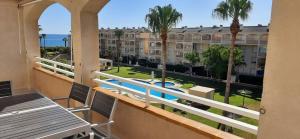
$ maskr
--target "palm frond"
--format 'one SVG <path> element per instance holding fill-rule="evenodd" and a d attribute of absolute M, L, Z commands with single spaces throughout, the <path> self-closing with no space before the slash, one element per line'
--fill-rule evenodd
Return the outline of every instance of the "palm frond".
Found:
<path fill-rule="evenodd" d="M 249 14 L 252 9 L 253 5 L 251 1 L 249 0 L 227 0 L 220 2 L 217 7 L 217 8 L 214 9 L 212 13 L 212 16 L 218 18 L 225 20 L 228 20 L 229 18 L 245 20 L 249 17 Z"/>
<path fill-rule="evenodd" d="M 156 33 L 160 33 L 160 34 L 169 32 L 172 28 L 176 26 L 178 22 L 182 20 L 182 14 L 180 13 L 170 5 L 166 5 L 168 6 L 160 7 L 162 6 L 157 6 L 153 8 L 150 9 L 148 14 L 146 15 L 145 20 L 148 24 L 149 29 L 153 32 Z"/>

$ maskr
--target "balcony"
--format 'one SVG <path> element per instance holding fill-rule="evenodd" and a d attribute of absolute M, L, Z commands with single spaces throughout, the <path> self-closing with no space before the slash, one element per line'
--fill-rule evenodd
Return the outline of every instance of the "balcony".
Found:
<path fill-rule="evenodd" d="M 167 117 L 172 119 L 164 126 L 164 122 L 160 123 L 158 119 L 157 123 L 155 122 L 148 125 L 150 123 L 144 123 L 146 127 L 160 126 L 157 130 L 166 128 L 167 125 L 178 124 L 176 120 L 176 123 L 172 123 L 171 121 L 175 122 L 173 118 L 177 120 L 181 119 L 185 121 L 189 121 L 188 124 L 193 123 L 192 125 L 197 125 L 203 128 L 203 126 L 211 131 L 213 128 L 204 126 L 194 121 L 190 120 L 184 118 L 151 106 L 150 104 L 155 101 L 196 115 L 240 129 L 255 134 L 257 133 L 257 127 L 238 121 L 212 113 L 188 106 L 173 101 L 169 101 L 155 96 L 153 96 L 148 93 L 143 93 L 132 89 L 108 82 L 107 80 L 100 80 L 99 76 L 111 79 L 129 83 L 139 86 L 143 87 L 149 90 L 155 90 L 184 99 L 203 104 L 230 112 L 249 117 L 256 119 L 259 117 L 259 113 L 254 111 L 241 108 L 202 98 L 193 96 L 192 95 L 179 93 L 176 91 L 171 91 L 167 89 L 150 85 L 133 80 L 119 77 L 97 71 L 95 71 L 93 81 L 98 84 L 105 84 L 113 87 L 122 92 L 112 92 L 96 86 L 95 90 L 99 90 L 117 98 L 121 101 L 120 112 L 116 111 L 117 115 L 129 115 L 125 112 L 133 112 L 134 115 L 128 117 L 132 117 L 132 121 L 127 118 L 131 123 L 135 120 L 145 120 L 141 117 L 147 117 L 151 118 L 154 115 L 160 115 L 159 117 L 164 118 L 160 120 L 162 120 Z M 47 86 L 51 83 L 47 81 L 47 85 L 42 82 L 42 80 L 48 80 L 55 86 L 58 84 L 66 84 L 60 82 L 69 82 L 70 87 L 74 73 L 70 72 L 74 69 L 74 67 L 61 63 L 37 57 L 37 67 L 34 68 L 34 75 L 37 80 L 35 83 L 38 89 L 44 92 L 47 92 L 46 96 L 53 97 L 58 96 L 63 97 L 55 92 L 62 92 L 58 90 L 48 90 Z M 116 133 L 120 132 L 124 132 L 122 128 L 123 124 L 130 122 L 128 121 L 125 122 L 123 118 L 116 116 L 116 123 L 120 123 L 122 125 L 116 125 Z M 129 97 L 121 95 L 123 91 L 124 92 L 144 98 L 144 101 L 135 100 Z M 190 128 L 197 128 L 190 125 L 186 130 L 190 130 Z M 226 134 L 224 135 L 229 136 L 234 138 L 238 138 L 232 135 Z M 67 94 L 67 89 L 63 88 L 64 92 L 66 92 L 62 94 Z M 216 129 L 213 129 L 217 132 L 223 132 Z M 130 124 L 140 123 L 139 121 L 134 121 L 136 122 Z M 142 131 L 138 133 L 143 133 L 143 129 Z M 173 131 L 175 129 L 169 129 Z M 55 81 L 60 80 L 62 81 Z"/>
<path fill-rule="evenodd" d="M 201 42 L 201 38 L 202 38 L 200 34 L 196 33 L 194 34 L 193 35 L 192 40 L 194 41 L 192 42 L 196 42 L 200 43 Z"/>
<path fill-rule="evenodd" d="M 191 34 L 185 34 L 184 39 L 185 42 L 192 42 L 193 38 L 193 35 Z"/>
<path fill-rule="evenodd" d="M 184 138 L 192 139 L 221 138 L 231 138 L 229 139 L 241 138 L 232 134 L 224 132 L 214 128 L 151 105 L 153 101 L 164 104 L 169 106 L 215 122 L 224 124 L 243 131 L 258 135 L 258 139 L 266 139 L 297 138 L 300 136 L 298 131 L 299 127 L 299 109 L 297 104 L 299 103 L 299 66 L 298 62 L 299 56 L 299 50 L 298 43 L 300 30 L 296 28 L 300 20 L 295 13 L 299 12 L 300 1 L 294 1 L 292 5 L 285 1 L 274 1 L 273 8 L 270 41 L 270 51 L 267 56 L 266 75 L 264 81 L 264 92 L 260 112 L 250 110 L 183 93 L 178 92 L 128 79 L 99 72 L 99 46 L 98 23 L 97 14 L 108 1 L 89 0 L 79 1 L 59 0 L 71 13 L 72 17 L 72 34 L 74 42 L 74 65 L 70 65 L 61 63 L 47 59 L 40 58 L 40 50 L 38 28 L 38 24 L 37 20 L 44 9 L 58 0 L 48 1 L 37 1 L 30 6 L 23 5 L 34 0 L 22 0 L 18 1 L 6 0 L 0 2 L 0 10 L 4 19 L 1 23 L 0 30 L 1 54 L 0 74 L 1 80 L 10 80 L 12 83 L 12 91 L 14 96 L 20 95 L 29 90 L 36 90 L 48 98 L 61 97 L 67 97 L 74 82 L 83 84 L 112 97 L 119 100 L 115 113 L 114 122 L 112 129 L 113 134 L 120 138 L 129 139 L 146 139 L 161 138 L 165 139 Z M 148 90 L 155 90 L 187 100 L 198 103 L 204 104 L 211 107 L 253 119 L 259 120 L 259 127 L 217 114 L 212 112 L 199 109 L 173 101 L 167 100 L 151 95 Z M 102 78 L 108 78 L 130 83 L 145 88 L 146 92 L 141 92 L 116 84 L 111 84 Z M 104 117 L 96 113 L 92 113 L 92 121 L 103 121 Z M 117 89 L 115 90 L 106 90 L 101 88 L 99 84 L 107 84 Z M 17 115 L 22 113 L 18 111 L 14 111 L 5 115 L 1 114 L 0 118 Z M 30 121 L 35 122 L 36 118 L 28 117 L 28 120 L 21 117 L 16 117 L 20 121 Z M 124 92 L 136 96 L 143 99 L 135 99 L 130 96 L 119 94 Z M 67 110 L 67 109 L 60 107 L 68 105 L 63 101 L 57 101 L 62 106 L 54 106 Z M 71 101 L 70 106 L 78 106 L 78 103 Z M 245 40 L 242 35 L 238 40 Z M 84 118 L 79 113 L 78 118 Z M 59 123 L 59 121 L 55 121 L 52 123 Z M 207 40 L 211 41 L 211 36 Z M 13 119 L 8 122 L 14 122 Z"/>
<path fill-rule="evenodd" d="M 258 36 L 255 34 L 250 34 L 246 36 L 246 43 L 249 44 L 258 44 L 259 40 L 258 42 Z"/>

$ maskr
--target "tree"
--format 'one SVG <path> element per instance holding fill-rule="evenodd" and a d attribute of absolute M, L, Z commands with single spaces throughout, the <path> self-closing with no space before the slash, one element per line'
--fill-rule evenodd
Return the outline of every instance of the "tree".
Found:
<path fill-rule="evenodd" d="M 215 78 L 216 78 L 220 79 L 223 74 L 227 72 L 227 70 L 226 66 L 228 65 L 228 61 L 230 50 L 228 47 L 226 47 L 218 45 L 215 45 L 210 47 L 202 53 L 203 57 L 203 62 L 210 71 L 211 71 Z M 243 64 L 244 62 L 243 54 L 241 49 L 239 48 L 235 48 L 234 51 L 234 56 L 235 54 L 234 61 L 235 65 L 233 66 L 238 66 Z"/>
<path fill-rule="evenodd" d="M 166 70 L 167 50 L 167 45 L 168 31 L 169 33 L 171 29 L 176 26 L 176 25 L 182 18 L 182 14 L 170 5 L 166 5 L 168 6 L 160 7 L 162 6 L 157 6 L 153 8 L 150 8 L 149 12 L 146 16 L 145 19 L 148 24 L 149 28 L 151 29 L 154 34 L 159 33 L 163 45 L 162 48 L 162 87 L 165 87 Z M 165 98 L 165 94 L 163 92 L 162 94 L 162 98 Z M 166 107 L 163 105 L 161 105 L 161 108 L 163 109 Z"/>
<path fill-rule="evenodd" d="M 184 58 L 188 60 L 190 64 L 189 63 L 190 67 L 190 74 L 192 77 L 193 70 L 192 69 L 194 65 L 196 65 L 199 61 L 200 63 L 200 57 L 198 53 L 196 52 L 190 52 L 192 53 L 188 53 L 184 56 L 186 57 Z"/>
<path fill-rule="evenodd" d="M 121 71 L 120 70 L 120 54 L 121 42 L 122 44 L 121 39 L 121 35 L 122 37 L 124 33 L 123 30 L 118 30 L 120 29 L 116 30 L 115 29 L 115 33 L 114 31 L 116 37 L 118 38 L 117 43 L 116 41 L 117 47 L 117 57 L 118 71 L 117 72 Z"/>
<path fill-rule="evenodd" d="M 38 30 L 40 33 L 43 29 L 42 30 L 41 25 L 38 25 Z"/>
<path fill-rule="evenodd" d="M 228 65 L 229 61 L 230 54 L 231 48 L 226 47 L 217 45 L 209 47 L 206 51 L 203 52 L 204 63 L 207 67 L 216 77 L 220 79 L 223 74 L 227 72 L 226 66 Z M 234 48 L 233 50 L 233 54 L 235 55 L 233 62 L 235 64 L 231 66 L 235 67 L 244 64 L 243 59 L 242 50 L 239 48 Z M 230 127 L 227 128 L 225 125 L 221 124 L 219 124 L 218 127 L 224 131 L 232 131 L 232 128 Z M 228 116 L 230 114 L 225 111 L 223 113 L 224 116 Z"/>
<path fill-rule="evenodd" d="M 40 44 L 40 48 L 42 45 L 42 37 L 43 39 L 42 35 L 39 35 Z"/>
<path fill-rule="evenodd" d="M 64 46 L 67 47 L 67 45 L 68 37 L 67 39 L 66 37 L 61 40 L 64 41 Z"/>
<path fill-rule="evenodd" d="M 44 42 L 43 45 L 44 49 L 43 47 L 44 51 L 44 57 L 48 56 L 47 55 L 46 46 L 45 47 L 46 43 L 46 39 L 45 41 L 47 35 L 46 34 L 42 34 L 43 42 Z"/>
<path fill-rule="evenodd" d="M 213 10 L 213 16 L 219 18 L 223 20 L 227 20 L 232 17 L 232 22 L 230 26 L 230 29 L 232 36 L 230 51 L 229 58 L 227 73 L 227 77 L 226 86 L 225 92 L 224 103 L 229 103 L 230 90 L 231 82 L 231 76 L 234 63 L 234 52 L 235 44 L 238 32 L 240 31 L 240 24 L 239 20 L 246 20 L 249 16 L 249 14 L 252 9 L 252 2 L 249 0 L 225 0 L 227 1 L 222 1 L 217 7 L 217 8 Z"/>
<path fill-rule="evenodd" d="M 42 35 L 41 34 L 39 35 L 40 47 L 42 46 Z M 41 25 L 38 25 L 39 34 L 42 30 Z M 45 50 L 41 51 L 43 52 Z M 44 53 L 42 53 L 42 54 L 43 54 Z"/>

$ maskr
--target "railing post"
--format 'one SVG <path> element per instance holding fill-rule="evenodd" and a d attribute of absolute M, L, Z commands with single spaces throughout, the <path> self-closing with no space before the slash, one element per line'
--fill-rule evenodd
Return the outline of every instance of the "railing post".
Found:
<path fill-rule="evenodd" d="M 123 94 L 122 93 L 121 89 L 118 89 L 119 94 Z M 118 79 L 118 85 L 121 86 L 121 83 Z"/>
<path fill-rule="evenodd" d="M 146 103 L 146 107 L 149 107 L 150 105 L 150 88 L 147 88 L 146 93 L 145 101 Z"/>
<path fill-rule="evenodd" d="M 57 64 L 55 63 L 53 63 L 54 69 L 54 73 L 57 73 Z"/>

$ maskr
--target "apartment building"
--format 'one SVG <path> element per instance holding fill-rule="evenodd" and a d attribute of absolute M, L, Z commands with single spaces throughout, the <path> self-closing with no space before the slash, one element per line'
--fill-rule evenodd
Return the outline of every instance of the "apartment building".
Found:
<path fill-rule="evenodd" d="M 124 34 L 120 39 L 121 39 L 121 49 L 120 47 L 121 52 L 121 56 L 134 56 L 138 58 L 140 57 L 140 54 L 144 55 L 148 54 L 147 50 L 148 46 L 148 40 L 150 33 L 150 31 L 145 28 L 123 28 Z M 105 29 L 101 28 L 99 36 L 100 40 L 100 55 L 104 57 L 112 58 L 116 56 L 117 50 L 117 43 L 118 39 L 114 34 L 115 30 L 118 28 L 114 29 Z M 145 52 L 144 50 L 145 47 Z"/>
<path fill-rule="evenodd" d="M 219 45 L 230 46 L 231 40 L 231 35 L 229 27 L 218 26 L 206 27 L 201 26 L 192 28 L 185 27 L 179 28 L 175 28 L 168 34 L 167 59 L 168 64 L 184 64 L 189 62 L 184 58 L 185 54 L 195 51 L 200 54 L 212 45 Z M 241 30 L 237 37 L 236 45 L 243 51 L 245 65 L 239 67 L 239 73 L 243 74 L 259 76 L 263 74 L 266 56 L 266 51 L 268 36 L 268 26 L 259 25 L 255 26 L 241 26 Z M 158 35 L 155 35 L 145 28 L 123 28 L 124 34 L 121 39 L 122 40 L 121 55 L 124 56 L 134 56 L 140 59 L 146 59 L 153 62 L 160 63 L 161 59 L 161 50 L 162 44 Z M 100 31 L 100 52 L 102 56 L 114 56 L 116 53 L 116 41 L 117 39 L 114 35 L 115 29 L 102 29 Z"/>

